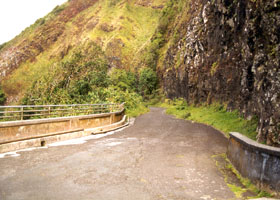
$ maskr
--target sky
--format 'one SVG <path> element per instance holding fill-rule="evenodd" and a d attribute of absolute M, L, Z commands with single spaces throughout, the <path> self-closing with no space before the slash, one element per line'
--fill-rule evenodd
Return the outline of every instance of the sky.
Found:
<path fill-rule="evenodd" d="M 68 0 L 0 0 L 0 44 L 8 41 L 12 39 L 19 34 L 26 28 L 32 24 L 38 19 L 43 17 L 50 12 L 57 6 L 67 1 Z"/>

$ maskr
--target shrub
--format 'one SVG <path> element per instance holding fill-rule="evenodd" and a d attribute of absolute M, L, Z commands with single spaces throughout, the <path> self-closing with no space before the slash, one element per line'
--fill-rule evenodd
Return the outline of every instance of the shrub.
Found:
<path fill-rule="evenodd" d="M 140 70 L 139 81 L 139 86 L 140 92 L 141 92 L 143 96 L 147 98 L 147 96 L 152 94 L 157 88 L 158 81 L 156 72 L 149 68 L 142 68 L 144 69 Z"/>
<path fill-rule="evenodd" d="M 1 87 L 0 90 L 0 105 L 4 105 L 6 100 L 5 94 L 2 89 Z"/>
<path fill-rule="evenodd" d="M 29 92 L 25 96 L 22 101 L 23 104 L 72 104 L 95 103 L 104 103 L 108 102 L 119 103 L 126 102 L 125 106 L 129 114 L 136 116 L 148 110 L 142 106 L 143 99 L 141 95 L 137 93 L 137 79 L 134 73 L 119 69 L 112 69 L 110 73 L 108 73 L 108 67 L 106 58 L 100 48 L 93 43 L 89 43 L 75 49 L 60 62 L 54 65 L 51 69 L 48 74 L 42 77 L 37 81 L 33 85 Z M 155 87 L 149 83 L 150 79 L 153 83 L 156 78 L 155 72 L 151 70 L 144 70 L 142 73 L 142 84 L 149 92 Z"/>
<path fill-rule="evenodd" d="M 127 72 L 127 71 L 115 68 L 114 67 L 110 73 L 110 78 L 111 84 L 118 87 L 124 91 L 126 90 L 135 91 L 136 91 L 136 86 L 137 81 L 136 76 L 135 74 L 131 72 Z"/>
<path fill-rule="evenodd" d="M 62 5 L 58 6 L 58 5 L 52 10 L 51 14 L 52 13 L 55 15 L 57 15 L 65 9 L 65 5 Z"/>

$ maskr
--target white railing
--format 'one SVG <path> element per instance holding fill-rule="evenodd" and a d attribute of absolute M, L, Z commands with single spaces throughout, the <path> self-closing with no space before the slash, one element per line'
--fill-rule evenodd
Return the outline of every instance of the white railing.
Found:
<path fill-rule="evenodd" d="M 9 106 L 0 106 L 0 121 L 10 121 L 25 120 L 45 118 L 61 117 L 74 116 L 83 115 L 98 114 L 105 113 L 116 112 L 120 111 L 124 109 L 124 103 L 120 104 L 115 104 L 111 103 L 109 104 L 84 104 L 62 105 L 31 105 Z"/>

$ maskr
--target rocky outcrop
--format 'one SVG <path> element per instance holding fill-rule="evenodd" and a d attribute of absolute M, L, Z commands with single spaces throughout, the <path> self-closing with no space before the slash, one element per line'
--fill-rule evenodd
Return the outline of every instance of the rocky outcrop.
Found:
<path fill-rule="evenodd" d="M 211 1 L 201 0 L 189 1 L 189 7 L 182 12 L 188 12 L 185 18 L 179 23 L 175 24 L 169 33 L 169 37 L 173 37 L 172 34 L 180 35 L 179 39 L 168 49 L 162 66 L 158 69 L 162 82 L 162 86 L 169 98 L 182 97 L 186 99 L 190 102 L 197 103 L 205 102 L 210 103 L 215 102 L 226 103 L 229 110 L 238 109 L 245 117 L 250 118 L 256 115 L 259 119 L 258 130 L 258 141 L 264 141 L 271 145 L 280 146 L 280 33 L 280 0 L 269 0 L 265 1 L 255 0 L 238 0 L 234 1 L 226 0 L 215 0 Z"/>

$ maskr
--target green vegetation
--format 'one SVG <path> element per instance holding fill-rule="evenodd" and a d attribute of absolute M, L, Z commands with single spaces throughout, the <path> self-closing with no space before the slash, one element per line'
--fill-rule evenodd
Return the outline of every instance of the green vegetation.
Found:
<path fill-rule="evenodd" d="M 139 5 L 139 1 L 127 1 L 106 0 L 100 1 L 94 6 L 88 10 L 86 14 L 87 18 L 91 17 L 93 14 L 95 18 L 101 18 L 95 29 L 90 30 L 86 35 L 90 37 L 91 40 L 102 41 L 101 45 L 107 56 L 117 56 L 122 62 L 122 68 L 131 69 L 137 65 L 141 61 L 142 50 L 150 43 L 150 39 L 154 33 L 156 29 L 161 12 L 161 10 L 154 9 L 149 6 L 145 6 Z M 152 5 L 164 4 L 165 0 L 158 0 L 156 1 L 151 1 Z M 112 28 L 104 28 L 106 26 Z"/>
<path fill-rule="evenodd" d="M 126 90 L 132 91 L 135 92 L 137 88 L 137 79 L 136 74 L 130 71 L 120 70 L 122 69 L 113 68 L 110 73 L 109 76 L 110 76 L 111 84 L 118 87 L 119 88 L 125 91 Z"/>
<path fill-rule="evenodd" d="M 8 43 L 4 43 L 0 45 L 0 50 L 4 48 L 7 44 Z"/>
<path fill-rule="evenodd" d="M 5 101 L 6 101 L 6 97 L 1 87 L 0 89 L 0 105 L 4 105 Z"/>
<path fill-rule="evenodd" d="M 127 110 L 128 115 L 132 116 L 136 116 L 148 110 L 144 105 L 142 96 L 138 93 L 136 73 L 114 68 L 108 73 L 108 64 L 104 53 L 99 46 L 92 42 L 88 42 L 77 47 L 67 56 L 60 62 L 52 65 L 48 73 L 37 80 L 26 94 L 22 101 L 23 104 L 28 105 L 55 104 L 71 104 L 94 103 L 100 103 L 111 102 L 120 103 L 125 102 L 125 106 Z M 144 82 L 140 84 L 144 88 L 150 89 L 150 82 Z M 152 93 L 152 89 L 148 91 Z"/>
<path fill-rule="evenodd" d="M 138 70 L 144 67 L 150 68 L 150 66 L 142 65 L 144 52 L 157 28 L 162 11 L 161 9 L 154 9 L 153 6 L 164 6 L 167 0 L 154 0 L 146 5 L 142 5 L 141 1 L 131 0 L 133 1 L 105 0 L 103 1 L 98 1 L 72 17 L 72 11 L 68 9 L 83 9 L 76 6 L 73 2 L 69 1 L 62 5 L 55 8 L 53 11 L 43 18 L 38 20 L 8 44 L 8 46 L 19 47 L 18 51 L 27 56 L 31 55 L 31 58 L 23 62 L 6 78 L 2 81 L 3 89 L 10 99 L 22 99 L 26 92 L 32 88 L 35 83 L 42 81 L 40 76 L 47 76 L 53 69 L 55 65 L 61 65 L 61 60 L 68 56 L 69 52 L 83 41 L 92 41 L 98 44 L 104 52 L 109 61 L 110 66 L 112 66 L 130 71 L 138 75 Z M 30 54 L 27 54 L 24 49 L 20 49 L 25 46 L 29 48 Z M 44 41 L 48 41 L 45 45 Z M 13 104 L 20 102 L 12 102 Z"/>
<path fill-rule="evenodd" d="M 239 189 L 241 188 L 237 186 L 233 187 L 233 184 L 231 187 L 236 190 L 242 195 L 242 193 L 246 192 L 248 190 L 253 192 L 257 194 L 257 197 L 272 197 L 272 195 L 265 191 L 260 190 L 248 179 L 241 176 L 241 175 L 234 167 L 226 157 L 226 155 L 224 155 L 227 162 L 228 163 L 226 167 L 234 173 L 238 179 L 247 190 L 245 189 Z M 251 197 L 254 198 L 256 197 Z"/>
<path fill-rule="evenodd" d="M 256 140 L 257 119 L 255 117 L 251 120 L 246 120 L 241 117 L 237 111 L 229 112 L 226 109 L 224 105 L 217 104 L 196 106 L 192 105 L 188 105 L 186 101 L 182 99 L 175 99 L 174 101 L 168 100 L 164 103 L 161 104 L 161 106 L 167 108 L 166 113 L 174 115 L 179 118 L 191 120 L 198 122 L 203 123 L 210 125 L 223 132 L 228 136 L 229 132 L 239 132 L 254 140 Z"/>
<path fill-rule="evenodd" d="M 63 5 L 57 6 L 52 10 L 51 14 L 53 14 L 55 16 L 59 14 L 61 12 L 66 8 L 66 4 L 61 4 Z"/>
<path fill-rule="evenodd" d="M 168 1 L 159 19 L 158 25 L 156 30 L 155 33 L 151 39 L 151 43 L 147 46 L 143 57 L 144 63 L 144 65 L 150 68 L 155 70 L 157 66 L 158 61 L 160 54 L 160 49 L 166 44 L 167 40 L 166 36 L 165 36 L 168 29 L 168 26 L 174 21 L 176 14 L 178 10 L 178 2 L 174 1 Z"/>
<path fill-rule="evenodd" d="M 184 33 L 181 33 L 182 28 L 181 26 L 182 20 L 189 17 L 188 9 L 189 1 L 179 0 L 171 0 L 166 3 L 164 8 L 159 19 L 158 25 L 154 35 L 151 39 L 150 44 L 146 46 L 145 50 L 143 53 L 143 65 L 150 68 L 155 70 L 157 69 L 161 69 L 165 66 L 164 61 L 166 57 L 168 49 L 173 45 L 177 45 L 179 40 Z M 179 53 L 177 54 L 173 67 L 178 68 L 182 64 L 182 60 Z M 169 30 L 174 29 L 174 32 Z"/>
<path fill-rule="evenodd" d="M 214 62 L 211 67 L 211 71 L 210 72 L 212 76 L 214 75 L 216 71 L 218 66 L 218 62 Z"/>
<path fill-rule="evenodd" d="M 53 11 L 43 18 L 39 19 L 12 41 L 11 45 L 15 46 L 24 40 L 30 51 L 34 51 L 36 56 L 21 63 L 17 69 L 8 77 L 2 81 L 3 89 L 9 98 L 21 100 L 13 103 L 34 104 L 61 104 L 84 103 L 125 102 L 128 115 L 135 116 L 148 110 L 142 102 L 150 100 L 158 86 L 158 82 L 155 70 L 141 64 L 143 59 L 142 54 L 156 30 L 162 10 L 151 8 L 155 6 L 164 6 L 166 0 L 155 0 L 150 4 L 143 3 L 136 1 L 105 0 L 97 2 L 71 18 L 71 12 L 67 10 L 70 5 L 74 9 L 79 9 L 70 0 L 61 6 L 57 6 Z M 52 36 L 57 40 L 47 46 L 42 46 L 42 53 L 33 47 L 43 45 L 42 41 L 53 41 Z M 28 41 L 33 41 L 34 45 L 30 46 Z M 48 29 L 53 34 L 46 33 Z M 63 16 L 59 14 L 63 11 Z M 60 22 L 64 20 L 65 24 Z"/>
<path fill-rule="evenodd" d="M 153 94 L 153 93 L 157 88 L 158 81 L 156 72 L 149 68 L 144 68 L 140 70 L 139 84 L 139 88 L 141 92 L 142 95 L 147 98 L 148 96 Z"/>
<path fill-rule="evenodd" d="M 225 153 L 217 155 L 212 156 L 212 157 L 215 161 L 218 168 L 223 175 L 224 179 L 231 191 L 235 194 L 237 198 L 248 199 L 266 197 L 272 197 L 273 195 L 269 193 L 262 190 L 259 190 L 249 179 L 242 177 L 240 173 L 236 170 L 227 157 Z"/>
<path fill-rule="evenodd" d="M 247 190 L 241 187 L 237 186 L 233 184 L 227 184 L 230 189 L 235 195 L 237 198 L 242 198 L 243 196 L 243 192 L 244 194 Z"/>

